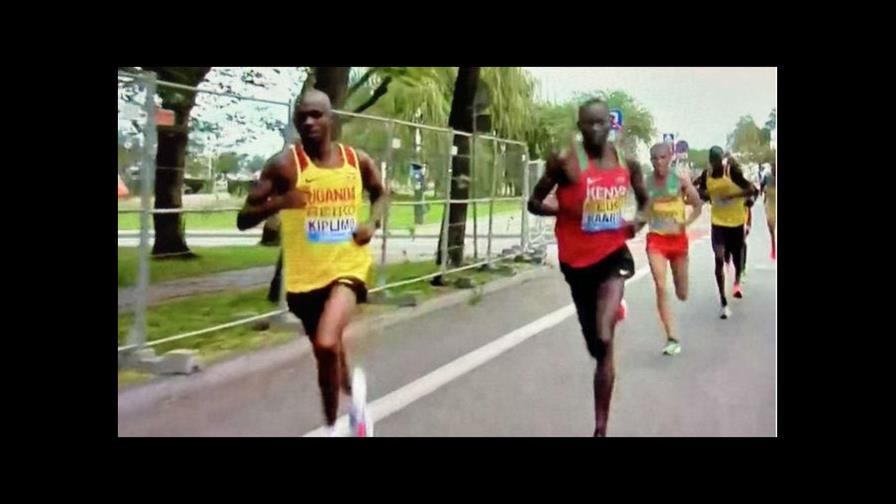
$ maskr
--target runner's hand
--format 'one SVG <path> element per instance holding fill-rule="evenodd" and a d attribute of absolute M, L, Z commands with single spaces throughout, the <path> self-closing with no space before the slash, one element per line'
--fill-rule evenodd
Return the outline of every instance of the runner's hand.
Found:
<path fill-rule="evenodd" d="M 291 189 L 284 194 L 277 197 L 277 206 L 281 209 L 298 209 L 305 208 L 310 198 L 310 193 L 307 188 L 300 187 Z"/>
<path fill-rule="evenodd" d="M 627 230 L 628 238 L 634 238 L 641 229 L 645 226 L 646 222 L 643 218 L 636 215 L 635 219 L 631 221 L 624 223 L 623 228 Z"/>
<path fill-rule="evenodd" d="M 376 230 L 375 225 L 368 223 L 363 224 L 359 225 L 353 234 L 353 238 L 356 244 L 360 245 L 364 245 L 368 244 L 371 240 Z"/>
<path fill-rule="evenodd" d="M 559 204 L 556 198 L 553 194 L 549 194 L 542 202 L 542 209 L 549 213 L 556 215 L 559 211 Z"/>

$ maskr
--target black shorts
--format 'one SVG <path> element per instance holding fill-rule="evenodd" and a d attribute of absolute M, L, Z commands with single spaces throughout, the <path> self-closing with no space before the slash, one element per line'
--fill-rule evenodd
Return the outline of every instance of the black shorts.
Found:
<path fill-rule="evenodd" d="M 584 286 L 590 286 L 595 289 L 600 284 L 613 277 L 618 277 L 626 279 L 631 278 L 634 274 L 635 267 L 633 258 L 627 244 L 623 246 L 599 261 L 591 265 L 579 268 L 573 267 L 561 262 L 560 268 L 567 282 L 574 290 Z"/>
<path fill-rule="evenodd" d="M 745 231 L 744 226 L 729 227 L 725 226 L 711 225 L 711 241 L 713 249 L 722 247 L 726 253 L 742 250 L 745 240 Z"/>
<path fill-rule="evenodd" d="M 626 244 L 595 264 L 581 268 L 575 268 L 560 262 L 560 268 L 571 290 L 571 294 L 576 307 L 576 311 L 589 353 L 595 358 L 600 359 L 603 347 L 600 343 L 597 331 L 597 299 L 599 286 L 611 278 L 618 278 L 629 279 L 634 275 L 635 267 L 633 258 Z"/>
<path fill-rule="evenodd" d="M 311 339 L 316 331 L 326 303 L 334 286 L 340 284 L 350 287 L 355 294 L 357 303 L 365 303 L 367 299 L 367 288 L 363 282 L 353 277 L 346 277 L 335 280 L 326 286 L 312 291 L 299 293 L 287 292 L 286 299 L 289 310 L 301 320 L 307 336 Z"/>

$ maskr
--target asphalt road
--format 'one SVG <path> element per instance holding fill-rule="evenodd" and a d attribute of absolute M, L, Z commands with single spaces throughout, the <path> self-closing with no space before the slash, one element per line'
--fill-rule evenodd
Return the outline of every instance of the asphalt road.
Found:
<path fill-rule="evenodd" d="M 595 364 L 586 351 L 567 288 L 558 269 L 546 276 L 484 296 L 478 303 L 463 303 L 348 340 L 351 360 L 365 368 L 376 436 L 590 436 L 593 431 L 592 378 Z M 609 436 L 776 436 L 776 265 L 769 260 L 770 244 L 761 207 L 754 211 L 755 229 L 749 238 L 749 274 L 744 286 L 744 299 L 730 299 L 733 315 L 729 320 L 718 319 L 718 302 L 708 235 L 691 242 L 690 299 L 673 304 L 684 350 L 676 357 L 662 356 L 663 337 L 655 307 L 654 288 L 643 249 L 643 237 L 630 243 L 639 273 L 627 283 L 625 296 L 630 316 L 617 327 L 617 376 L 608 432 Z M 117 419 L 120 436 L 298 436 L 317 433 L 323 422 L 313 356 L 306 354 L 295 362 L 217 387 L 170 400 L 154 410 Z"/>

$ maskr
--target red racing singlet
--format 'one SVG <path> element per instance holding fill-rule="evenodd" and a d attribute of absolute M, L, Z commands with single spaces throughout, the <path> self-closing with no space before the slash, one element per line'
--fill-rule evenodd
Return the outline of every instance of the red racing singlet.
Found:
<path fill-rule="evenodd" d="M 557 187 L 556 194 L 559 206 L 555 229 L 558 245 L 559 261 L 573 267 L 579 268 L 589 266 L 598 262 L 623 246 L 629 237 L 629 229 L 623 219 L 622 214 L 630 184 L 630 175 L 628 169 L 618 164 L 615 168 L 599 169 L 587 155 L 579 142 L 575 147 L 579 176 L 575 184 Z"/>

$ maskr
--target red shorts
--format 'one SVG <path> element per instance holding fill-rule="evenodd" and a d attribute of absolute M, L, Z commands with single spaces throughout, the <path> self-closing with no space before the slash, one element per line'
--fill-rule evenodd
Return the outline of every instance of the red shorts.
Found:
<path fill-rule="evenodd" d="M 655 233 L 648 233 L 646 244 L 647 253 L 659 253 L 669 260 L 673 260 L 688 254 L 688 238 L 686 233 L 674 235 L 666 235 Z"/>

